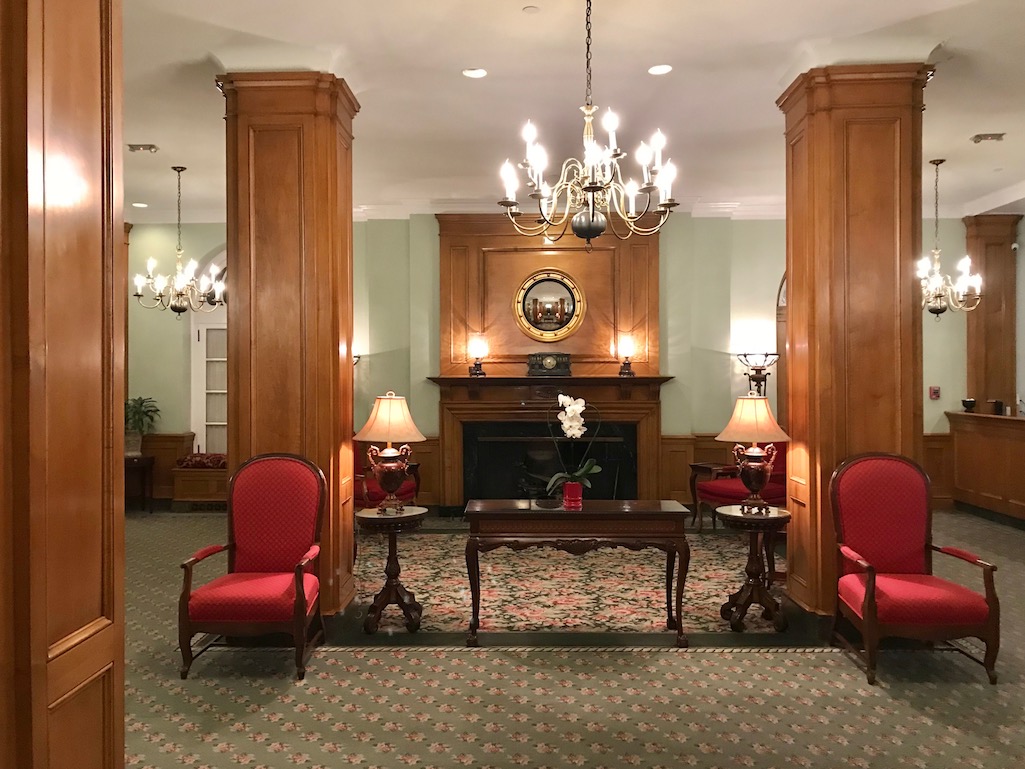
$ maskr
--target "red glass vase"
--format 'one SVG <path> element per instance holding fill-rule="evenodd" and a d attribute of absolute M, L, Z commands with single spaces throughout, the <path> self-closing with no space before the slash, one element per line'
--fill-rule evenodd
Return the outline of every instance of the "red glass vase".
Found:
<path fill-rule="evenodd" d="M 582 510 L 582 491 L 583 485 L 579 482 L 568 481 L 563 484 L 562 490 L 563 492 L 563 507 L 567 510 Z"/>

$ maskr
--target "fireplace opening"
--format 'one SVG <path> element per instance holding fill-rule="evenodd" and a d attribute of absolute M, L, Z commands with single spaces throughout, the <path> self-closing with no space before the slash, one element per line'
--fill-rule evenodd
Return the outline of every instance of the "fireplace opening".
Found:
<path fill-rule="evenodd" d="M 636 425 L 629 423 L 602 423 L 596 434 L 574 439 L 564 437 L 557 426 L 552 428 L 556 434 L 554 438 L 546 423 L 520 422 L 463 422 L 463 490 L 465 499 L 505 499 L 542 498 L 548 496 L 545 488 L 550 477 L 559 471 L 577 469 L 587 452 L 602 468 L 601 472 L 590 476 L 591 488 L 585 490 L 585 497 L 593 499 L 634 499 L 637 495 Z"/>

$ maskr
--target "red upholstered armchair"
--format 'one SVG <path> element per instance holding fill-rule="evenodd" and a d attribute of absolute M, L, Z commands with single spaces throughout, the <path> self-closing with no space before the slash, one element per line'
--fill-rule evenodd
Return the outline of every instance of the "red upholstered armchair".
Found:
<path fill-rule="evenodd" d="M 182 657 L 181 678 L 185 680 L 194 659 L 218 636 L 233 637 L 287 632 L 293 636 L 297 677 L 302 680 L 311 649 L 324 637 L 324 624 L 319 610 L 318 545 L 326 496 L 326 481 L 321 469 L 306 459 L 290 454 L 262 454 L 245 461 L 230 479 L 228 495 L 228 544 L 204 547 L 183 563 L 184 581 L 179 603 L 179 640 Z M 192 568 L 201 560 L 225 550 L 228 554 L 228 573 L 192 590 Z M 195 651 L 190 644 L 196 633 L 212 634 L 211 640 Z"/>
<path fill-rule="evenodd" d="M 738 467 L 728 466 L 716 473 L 712 480 L 696 483 L 696 498 L 694 514 L 698 521 L 698 531 L 703 529 L 703 505 L 712 509 L 725 505 L 739 505 L 750 496 L 750 492 L 744 485 L 738 476 Z M 761 496 L 769 505 L 783 507 L 786 501 L 786 444 L 776 444 L 777 454 L 769 480 L 761 492 Z M 716 526 L 716 518 L 713 513 L 712 518 L 713 530 Z"/>
<path fill-rule="evenodd" d="M 882 637 L 896 636 L 935 642 L 973 636 L 983 641 L 987 650 L 982 661 L 959 647 L 955 648 L 984 666 L 991 683 L 996 684 L 995 662 L 999 648 L 999 605 L 994 586 L 994 566 L 965 551 L 955 548 L 937 547 L 931 543 L 930 481 L 924 471 L 913 461 L 897 455 L 876 453 L 855 456 L 842 463 L 831 476 L 830 489 L 840 560 L 837 611 L 834 621 L 834 637 L 857 655 L 865 665 L 868 683 L 874 684 L 878 644 Z M 948 554 L 983 568 L 985 595 L 932 575 L 932 552 Z M 862 635 L 864 653 L 856 649 L 835 629 L 841 615 L 850 621 Z"/>

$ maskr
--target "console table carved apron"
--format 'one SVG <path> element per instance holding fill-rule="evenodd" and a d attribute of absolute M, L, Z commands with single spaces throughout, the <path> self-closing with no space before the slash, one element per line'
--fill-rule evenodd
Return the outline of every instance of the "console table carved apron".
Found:
<path fill-rule="evenodd" d="M 386 606 L 394 604 L 400 608 L 406 620 L 405 624 L 408 632 L 416 632 L 420 627 L 423 607 L 415 599 L 414 595 L 398 580 L 401 572 L 397 554 L 396 533 L 419 528 L 428 511 L 427 507 L 421 507 L 406 505 L 401 513 L 390 509 L 386 514 L 374 507 L 355 512 L 356 521 L 363 530 L 388 534 L 389 550 L 385 570 L 386 582 L 368 609 L 364 624 L 364 632 L 371 634 L 377 631 L 382 613 Z"/>
<path fill-rule="evenodd" d="M 466 547 L 466 560 L 472 600 L 472 613 L 466 645 L 478 646 L 480 595 L 479 553 L 503 547 L 519 550 L 535 547 L 551 547 L 577 555 L 603 547 L 637 550 L 655 548 L 666 552 L 666 595 L 667 629 L 676 630 L 676 646 L 685 647 L 689 644 L 682 628 L 682 600 L 690 556 L 689 545 L 684 532 L 687 510 L 678 502 L 671 500 L 585 500 L 581 511 L 569 511 L 544 500 L 470 500 L 464 508 L 470 531 Z M 673 574 L 678 556 L 679 562 L 675 593 L 675 617 L 673 606 Z"/>

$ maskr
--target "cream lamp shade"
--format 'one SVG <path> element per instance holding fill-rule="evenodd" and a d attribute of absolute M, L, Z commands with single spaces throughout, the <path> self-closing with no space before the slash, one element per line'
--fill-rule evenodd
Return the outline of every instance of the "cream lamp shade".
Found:
<path fill-rule="evenodd" d="M 389 391 L 384 395 L 376 398 L 372 411 L 365 425 L 353 438 L 358 441 L 374 443 L 386 443 L 389 449 L 392 443 L 408 443 L 426 441 L 425 437 L 418 429 L 413 421 L 405 397 L 396 395 L 393 391 Z"/>
<path fill-rule="evenodd" d="M 789 437 L 777 423 L 771 411 L 767 397 L 750 394 L 738 398 L 730 421 L 716 439 L 722 441 L 753 444 L 779 442 L 789 442 Z"/>

